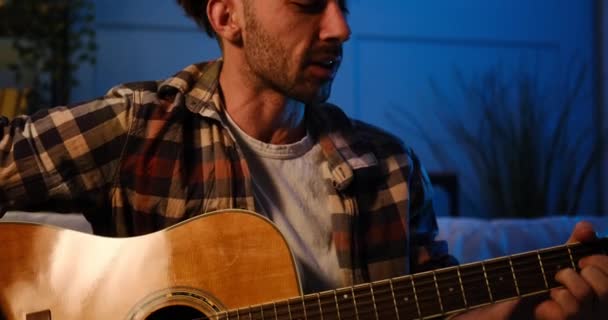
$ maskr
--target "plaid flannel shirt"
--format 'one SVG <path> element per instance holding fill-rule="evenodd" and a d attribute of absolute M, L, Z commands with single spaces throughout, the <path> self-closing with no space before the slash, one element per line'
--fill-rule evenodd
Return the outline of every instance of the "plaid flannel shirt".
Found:
<path fill-rule="evenodd" d="M 5 118 L 0 119 L 0 212 L 10 209 L 83 212 L 97 234 L 109 236 L 131 236 L 157 231 L 194 216 L 221 209 L 236 208 L 251 210 L 255 208 L 250 173 L 242 153 L 226 127 L 218 83 L 222 60 L 189 66 L 165 81 L 132 83 L 113 88 L 106 96 L 86 103 L 44 110 L 29 117 L 21 116 L 10 122 Z M 333 186 L 327 214 L 332 214 L 333 232 L 340 265 L 347 282 L 371 281 L 448 265 L 455 263 L 444 243 L 435 241 L 437 226 L 432 206 L 429 180 L 414 153 L 395 138 L 377 128 L 348 118 L 334 105 L 307 106 L 306 117 L 310 132 L 321 145 L 330 169 L 330 176 L 320 177 Z"/>

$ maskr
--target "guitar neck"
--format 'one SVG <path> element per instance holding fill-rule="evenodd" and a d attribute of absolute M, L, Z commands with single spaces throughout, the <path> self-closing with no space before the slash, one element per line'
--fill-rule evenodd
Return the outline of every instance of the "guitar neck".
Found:
<path fill-rule="evenodd" d="M 554 278 L 557 272 L 565 268 L 572 268 L 579 271 L 578 262 L 583 257 L 599 253 L 606 254 L 608 246 L 608 238 L 603 238 L 591 243 L 565 245 L 467 264 L 401 277 L 297 297 L 291 299 L 233 310 L 217 314 L 215 319 L 363 319 L 418 319 L 444 316 L 454 313 L 509 299 L 537 294 L 561 286 Z"/>

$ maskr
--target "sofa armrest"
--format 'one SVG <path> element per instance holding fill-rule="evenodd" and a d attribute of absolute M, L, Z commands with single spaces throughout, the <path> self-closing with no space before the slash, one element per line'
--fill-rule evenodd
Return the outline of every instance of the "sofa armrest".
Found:
<path fill-rule="evenodd" d="M 92 233 L 92 227 L 82 214 L 73 213 L 63 214 L 44 212 L 34 212 L 8 211 L 0 221 L 2 222 L 17 221 L 53 225 L 64 228 L 87 233 Z"/>
<path fill-rule="evenodd" d="M 608 217 L 586 217 L 552 216 L 543 218 L 531 219 L 490 219 L 438 217 L 439 231 L 438 239 L 444 240 L 448 242 L 450 252 L 462 263 L 477 261 L 550 247 L 563 244 L 567 241 L 576 223 L 583 220 L 591 222 L 600 236 L 608 236 Z"/>

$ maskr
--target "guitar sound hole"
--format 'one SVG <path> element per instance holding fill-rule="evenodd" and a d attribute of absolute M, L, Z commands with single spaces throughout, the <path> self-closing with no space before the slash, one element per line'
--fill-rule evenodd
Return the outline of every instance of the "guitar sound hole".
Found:
<path fill-rule="evenodd" d="M 159 309 L 146 318 L 146 320 L 195 320 L 208 320 L 208 318 L 201 312 L 191 307 L 185 306 L 175 305 L 177 306 L 171 306 Z"/>

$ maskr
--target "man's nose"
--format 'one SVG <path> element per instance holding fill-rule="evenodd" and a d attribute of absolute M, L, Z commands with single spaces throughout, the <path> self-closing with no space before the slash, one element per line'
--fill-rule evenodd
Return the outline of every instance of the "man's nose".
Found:
<path fill-rule="evenodd" d="M 320 32 L 320 40 L 327 41 L 336 40 L 340 42 L 340 43 L 345 42 L 350 38 L 351 32 L 350 28 L 346 19 L 345 14 L 337 1 L 329 1 L 322 18 Z"/>

